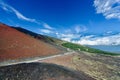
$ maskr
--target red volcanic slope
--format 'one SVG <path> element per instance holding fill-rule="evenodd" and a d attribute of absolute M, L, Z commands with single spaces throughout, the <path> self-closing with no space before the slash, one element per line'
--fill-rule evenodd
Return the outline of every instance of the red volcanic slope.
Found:
<path fill-rule="evenodd" d="M 12 28 L 6 25 L 2 24 L 0 24 L 0 61 L 12 59 L 25 58 L 31 57 L 42 56 L 47 56 L 55 54 L 58 54 L 60 51 L 58 49 L 51 45 L 43 42 L 39 40 L 32 38 L 32 37 L 27 35 Z"/>

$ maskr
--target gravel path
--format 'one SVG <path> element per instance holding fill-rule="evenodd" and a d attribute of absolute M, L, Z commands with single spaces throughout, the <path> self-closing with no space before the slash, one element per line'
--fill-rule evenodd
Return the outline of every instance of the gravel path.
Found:
<path fill-rule="evenodd" d="M 40 57 L 26 58 L 23 59 L 13 60 L 4 61 L 0 62 L 0 66 L 14 65 L 16 64 L 25 63 L 37 62 L 43 60 L 49 59 L 62 56 L 69 55 L 75 53 L 75 51 L 69 51 L 71 52 L 67 52 L 62 54 L 52 55 L 53 56 Z"/>

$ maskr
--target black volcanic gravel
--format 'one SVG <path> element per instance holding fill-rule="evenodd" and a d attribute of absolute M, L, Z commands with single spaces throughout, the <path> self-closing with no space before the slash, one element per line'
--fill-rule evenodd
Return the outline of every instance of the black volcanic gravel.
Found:
<path fill-rule="evenodd" d="M 21 64 L 13 65 L 2 67 L 0 67 L 0 80 L 95 80 L 91 78 L 86 75 L 85 76 L 82 72 L 82 75 L 79 75 L 74 72 L 64 68 L 64 67 L 52 64 L 42 63 L 25 63 Z"/>

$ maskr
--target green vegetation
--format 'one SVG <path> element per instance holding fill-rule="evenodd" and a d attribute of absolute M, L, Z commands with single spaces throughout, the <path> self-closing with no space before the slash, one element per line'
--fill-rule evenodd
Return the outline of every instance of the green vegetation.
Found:
<path fill-rule="evenodd" d="M 118 54 L 113 53 L 105 51 L 104 51 L 97 49 L 92 48 L 85 46 L 83 46 L 81 45 L 68 42 L 64 43 L 61 45 L 67 48 L 69 48 L 76 51 L 84 51 L 92 53 L 100 54 L 113 55 L 120 55 Z"/>

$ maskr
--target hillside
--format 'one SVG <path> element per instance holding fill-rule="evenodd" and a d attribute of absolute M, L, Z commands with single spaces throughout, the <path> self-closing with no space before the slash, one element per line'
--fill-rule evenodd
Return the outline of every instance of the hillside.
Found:
<path fill-rule="evenodd" d="M 52 37 L 41 35 L 19 27 L 10 27 L 4 24 L 0 24 L 0 73 L 0 78 L 3 77 L 0 80 L 10 79 L 11 80 L 27 80 L 25 79 L 32 80 L 36 79 L 41 80 L 95 80 L 93 79 L 100 80 L 120 80 L 120 62 L 120 56 L 117 54 L 112 53 L 103 51 L 96 49 L 91 48 L 81 45 L 68 42 L 57 39 Z M 28 63 L 26 64 L 19 64 L 21 63 Z M 29 63 L 31 62 L 36 62 L 34 63 Z M 34 75 L 33 73 L 38 73 Z M 12 64 L 15 63 L 14 65 Z"/>
<path fill-rule="evenodd" d="M 46 43 L 41 40 L 34 39 L 34 38 L 30 36 L 18 31 L 18 30 L 12 28 L 4 24 L 0 24 L 0 61 L 12 59 L 24 58 L 40 56 L 47 56 L 60 53 L 61 51 L 57 48 L 51 45 Z"/>
<path fill-rule="evenodd" d="M 42 36 L 46 38 L 42 38 L 48 43 L 57 44 L 60 46 L 64 46 L 62 47 L 67 48 L 68 51 L 71 50 L 77 51 L 72 54 L 66 55 L 65 55 L 58 57 L 53 58 L 40 61 L 38 62 L 42 62 L 56 64 L 64 66 L 72 70 L 78 71 L 79 72 L 83 72 L 97 80 L 119 80 L 120 78 L 119 73 L 120 67 L 119 69 L 120 64 L 119 63 L 120 61 L 119 54 L 116 54 L 100 50 L 88 47 L 81 45 L 68 42 L 63 41 L 61 40 L 46 36 L 40 35 L 38 36 Z M 31 34 L 30 33 L 32 32 L 29 32 L 29 35 L 34 36 L 36 39 L 35 35 Z M 23 31 L 22 27 L 21 30 L 18 31 L 24 32 Z M 41 38 L 36 38 L 39 40 L 41 40 Z M 27 35 L 28 33 L 27 31 L 27 34 L 25 30 L 24 30 Z M 36 35 L 38 35 L 37 33 Z"/>

